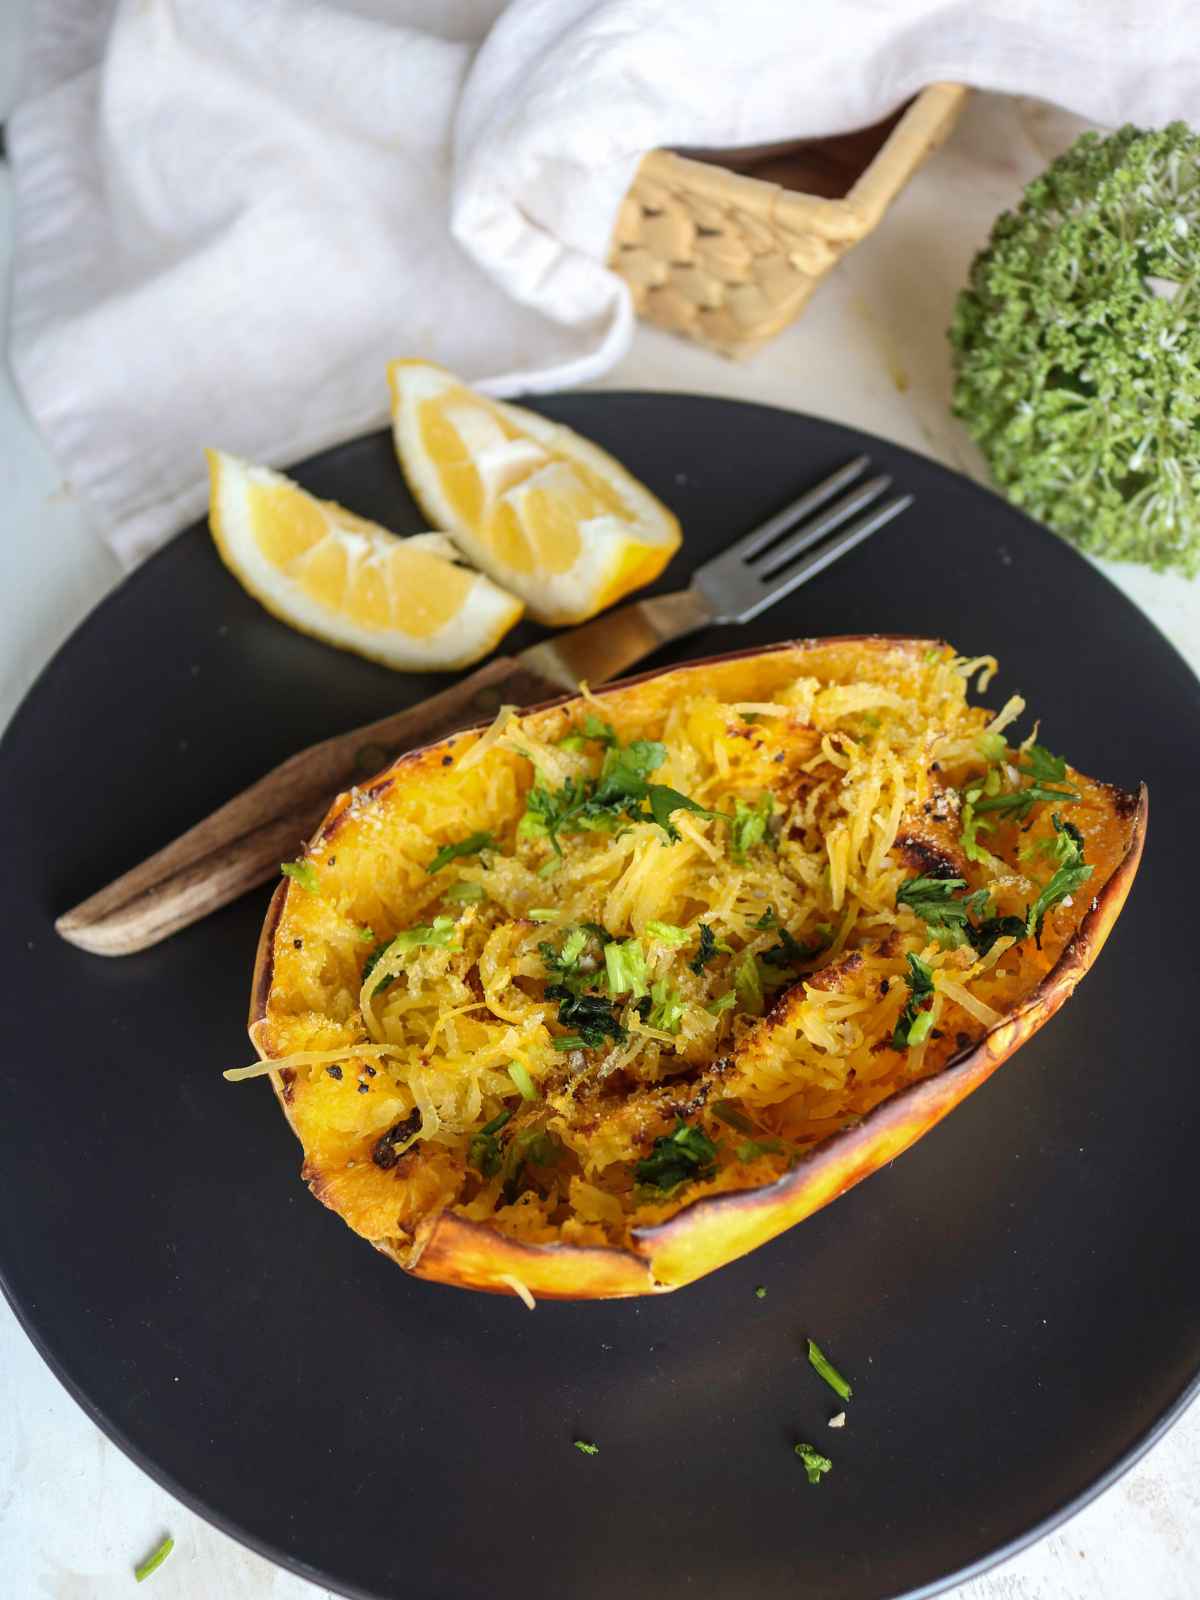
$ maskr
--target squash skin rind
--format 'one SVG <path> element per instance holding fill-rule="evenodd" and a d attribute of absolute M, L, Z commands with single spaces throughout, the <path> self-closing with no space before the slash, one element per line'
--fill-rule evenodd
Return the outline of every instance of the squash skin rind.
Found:
<path fill-rule="evenodd" d="M 1116 809 L 1129 808 L 1129 834 L 1126 849 L 1048 974 L 1005 1017 L 938 1073 L 909 1085 L 876 1106 L 858 1123 L 829 1136 L 773 1184 L 698 1198 L 661 1223 L 634 1229 L 629 1247 L 522 1243 L 485 1224 L 444 1211 L 421 1230 L 415 1246 L 407 1240 L 374 1240 L 375 1247 L 413 1276 L 448 1285 L 511 1295 L 517 1279 L 536 1299 L 604 1299 L 674 1291 L 776 1237 L 826 1205 L 908 1149 L 980 1085 L 1059 1010 L 1096 959 L 1124 905 L 1141 860 L 1148 817 L 1148 792 L 1142 784 L 1135 796 L 1109 785 Z M 843 644 L 924 653 L 935 641 L 872 635 L 791 641 L 767 649 L 743 650 L 625 679 L 598 690 L 601 697 L 662 678 L 792 651 Z M 257 949 L 249 1019 L 250 1038 L 262 1060 L 272 1054 L 268 1008 L 274 969 L 275 938 L 289 892 L 304 892 L 286 878 L 272 896 Z M 371 794 L 382 794 L 400 779 L 437 766 L 458 735 L 403 755 L 368 787 Z M 339 794 L 312 840 L 313 846 L 335 835 L 352 797 Z M 288 1087 L 276 1071 L 267 1076 L 291 1125 Z M 328 1205 L 319 1174 L 301 1173 L 317 1199 Z M 563 695 L 522 713 L 551 711 L 576 697 Z"/>

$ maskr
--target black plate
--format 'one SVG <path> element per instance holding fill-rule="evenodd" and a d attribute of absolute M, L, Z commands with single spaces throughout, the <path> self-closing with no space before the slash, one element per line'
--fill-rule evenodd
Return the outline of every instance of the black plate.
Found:
<path fill-rule="evenodd" d="M 994 497 L 918 456 L 828 423 L 764 408 L 699 398 L 605 393 L 539 403 L 612 450 L 682 515 L 690 560 L 703 558 L 862 448 L 918 496 L 918 507 L 754 626 L 699 635 L 664 661 L 799 635 L 868 630 L 948 636 L 961 650 L 1001 655 L 997 694 L 1026 691 L 1048 738 L 1084 770 L 1152 791 L 1150 843 L 1139 882 L 1095 974 L 1049 1028 L 915 1150 L 800 1228 L 694 1287 L 654 1300 L 538 1307 L 411 1281 L 309 1197 L 297 1179 L 298 1150 L 265 1084 L 227 1085 L 219 1069 L 250 1058 L 243 1023 L 264 890 L 153 951 L 120 961 L 91 957 L 56 941 L 51 920 L 299 746 L 391 710 L 434 688 L 308 641 L 269 618 L 225 574 L 202 527 L 185 532 L 103 604 L 52 662 L 17 715 L 2 748 L 0 810 L 6 878 L 0 968 L 9 974 L 0 1259 L 6 1293 L 46 1359 L 101 1427 L 155 1478 L 211 1520 L 286 1566 L 350 1595 L 497 1600 L 526 1595 L 871 1599 L 937 1588 L 1031 1539 L 1113 1478 L 1181 1409 L 1200 1367 L 1200 1209 L 1194 1204 L 1199 1090 L 1190 956 L 1200 895 L 1194 828 L 1200 685 L 1155 629 L 1082 558 Z M 306 486 L 400 527 L 420 527 L 383 434 L 328 452 L 297 471 Z M 836 1403 L 805 1363 L 803 1335 L 815 1335 L 856 1383 L 845 1431 L 825 1428 Z M 807 1437 L 834 1458 L 834 1472 L 811 1488 L 790 1446 Z M 571 1448 L 576 1436 L 599 1440 L 593 1459 Z"/>

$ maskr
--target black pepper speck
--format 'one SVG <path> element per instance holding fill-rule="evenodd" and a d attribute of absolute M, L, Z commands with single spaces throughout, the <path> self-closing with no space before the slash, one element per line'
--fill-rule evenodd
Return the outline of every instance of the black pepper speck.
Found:
<path fill-rule="evenodd" d="M 441 758 L 441 766 L 446 767 L 452 765 L 453 757 L 447 754 Z"/>
<path fill-rule="evenodd" d="M 376 1069 L 369 1064 L 364 1066 L 364 1071 L 367 1077 L 372 1078 L 376 1077 Z"/>
<path fill-rule="evenodd" d="M 303 941 L 300 937 L 293 940 L 293 946 L 295 949 L 299 949 L 303 948 Z"/>
<path fill-rule="evenodd" d="M 341 1081 L 343 1076 L 343 1071 L 340 1065 L 329 1065 L 326 1070 L 329 1076 L 336 1081 Z"/>
<path fill-rule="evenodd" d="M 365 1081 L 360 1081 L 357 1087 L 357 1093 L 364 1094 L 369 1092 L 370 1084 Z"/>

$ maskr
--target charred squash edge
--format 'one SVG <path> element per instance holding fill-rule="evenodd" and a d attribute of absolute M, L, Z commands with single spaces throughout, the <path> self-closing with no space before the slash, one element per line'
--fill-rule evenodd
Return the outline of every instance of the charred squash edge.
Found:
<path fill-rule="evenodd" d="M 484 1224 L 441 1212 L 419 1231 L 415 1250 L 376 1240 L 375 1247 L 413 1275 L 454 1286 L 512 1295 L 515 1279 L 536 1298 L 593 1299 L 669 1292 L 690 1283 L 775 1237 L 834 1200 L 910 1147 L 971 1093 L 1058 1011 L 1097 957 L 1124 904 L 1142 857 L 1148 816 L 1148 791 L 1143 783 L 1135 795 L 1107 784 L 1116 805 L 1128 804 L 1132 812 L 1128 847 L 1048 974 L 1011 1012 L 937 1074 L 904 1088 L 874 1108 L 858 1123 L 830 1136 L 771 1185 L 695 1199 L 663 1223 L 634 1230 L 630 1248 L 521 1243 Z M 653 678 L 748 658 L 849 643 L 922 652 L 939 641 L 882 635 L 845 635 L 791 641 L 704 658 L 606 683 L 598 694 L 628 689 Z M 273 976 L 275 935 L 290 885 L 285 879 L 272 897 L 258 944 L 248 1020 L 251 1039 L 261 1059 L 268 1059 L 255 1033 L 266 1017 Z M 403 767 L 426 761 L 449 741 L 445 739 L 403 755 L 366 790 L 374 797 L 386 793 Z M 313 844 L 336 833 L 350 797 L 339 795 L 313 838 Z M 277 1071 L 268 1078 L 291 1125 L 289 1086 Z M 545 711 L 576 697 L 565 694 L 522 709 L 522 714 Z M 320 1180 L 309 1180 L 310 1190 L 323 1201 Z M 488 724 L 477 724 L 459 733 L 475 732 Z"/>

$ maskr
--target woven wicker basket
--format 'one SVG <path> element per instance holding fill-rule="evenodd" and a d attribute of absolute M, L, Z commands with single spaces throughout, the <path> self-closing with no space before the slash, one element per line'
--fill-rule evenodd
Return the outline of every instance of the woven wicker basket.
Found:
<path fill-rule="evenodd" d="M 844 252 L 872 231 L 901 187 L 953 128 L 967 91 L 955 84 L 934 84 L 888 121 L 843 138 L 731 152 L 651 152 L 643 161 L 618 217 L 609 264 L 630 284 L 640 316 L 729 356 L 747 355 L 795 320 L 817 284 Z"/>

